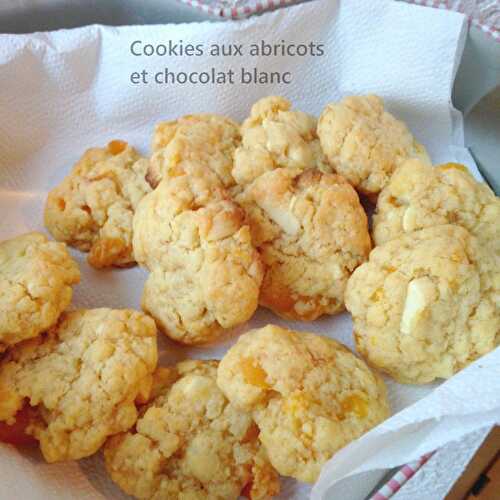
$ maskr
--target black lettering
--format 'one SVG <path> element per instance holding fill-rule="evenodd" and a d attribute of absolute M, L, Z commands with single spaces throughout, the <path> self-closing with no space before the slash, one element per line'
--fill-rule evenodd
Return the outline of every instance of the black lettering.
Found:
<path fill-rule="evenodd" d="M 225 46 L 227 45 L 223 44 L 222 43 L 221 50 L 221 55 L 224 56 L 231 56 L 233 51 L 232 45 Z"/>
<path fill-rule="evenodd" d="M 264 40 L 262 40 L 261 43 L 261 56 L 270 56 L 272 52 L 272 48 L 270 44 L 266 44 Z"/>
<path fill-rule="evenodd" d="M 177 52 L 178 48 L 178 44 L 174 44 L 171 39 L 170 41 L 169 39 L 168 52 L 170 56 L 177 56 L 179 55 Z"/>
<path fill-rule="evenodd" d="M 166 45 L 162 44 L 160 44 L 156 46 L 156 54 L 159 56 L 165 56 L 167 52 L 167 48 Z"/>
<path fill-rule="evenodd" d="M 165 68 L 164 73 L 164 79 L 163 83 L 166 84 L 174 84 L 175 82 L 175 74 L 169 71 L 168 68 Z"/>
<path fill-rule="evenodd" d="M 142 41 L 138 40 L 136 40 L 131 44 L 130 48 L 130 52 L 135 56 L 140 56 L 141 54 L 140 52 L 136 51 L 136 46 L 142 44 Z"/>
<path fill-rule="evenodd" d="M 296 48 L 296 52 L 298 56 L 304 56 L 308 54 L 308 48 L 307 46 L 303 44 L 299 44 Z"/>
<path fill-rule="evenodd" d="M 241 83 L 246 84 L 250 84 L 252 81 L 252 74 L 244 68 L 242 66 L 241 71 Z"/>
<path fill-rule="evenodd" d="M 317 55 L 319 56 L 323 56 L 325 52 L 324 49 L 324 44 L 317 44 L 316 47 L 317 51 Z"/>
<path fill-rule="evenodd" d="M 154 48 L 151 44 L 147 44 L 143 47 L 142 51 L 144 55 L 149 56 L 153 55 L 154 53 Z"/>
<path fill-rule="evenodd" d="M 139 72 L 133 72 L 130 76 L 130 80 L 132 84 L 136 85 L 140 83 L 140 80 L 141 76 Z"/>

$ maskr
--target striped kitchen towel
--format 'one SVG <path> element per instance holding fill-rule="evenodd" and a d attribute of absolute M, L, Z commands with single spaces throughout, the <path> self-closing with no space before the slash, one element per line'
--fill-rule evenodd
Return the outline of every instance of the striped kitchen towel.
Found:
<path fill-rule="evenodd" d="M 467 15 L 469 22 L 500 42 L 500 2 L 496 0 L 401 0 L 410 3 L 424 6 L 457 11 Z M 269 10 L 290 5 L 305 0 L 178 0 L 207 14 L 218 17 L 232 19 L 240 19 Z"/>

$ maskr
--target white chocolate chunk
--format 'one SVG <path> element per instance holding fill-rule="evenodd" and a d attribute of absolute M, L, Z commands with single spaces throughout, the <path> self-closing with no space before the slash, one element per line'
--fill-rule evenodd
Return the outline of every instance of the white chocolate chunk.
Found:
<path fill-rule="evenodd" d="M 435 289 L 434 285 L 430 279 L 426 277 L 415 279 L 408 284 L 406 299 L 400 325 L 401 332 L 405 334 L 411 334 L 415 329 L 427 306 L 433 302 L 435 294 Z"/>
<path fill-rule="evenodd" d="M 416 223 L 417 216 L 415 208 L 416 207 L 410 206 L 405 210 L 402 223 L 403 225 L 403 230 L 406 232 L 410 232 L 415 230 L 417 226 Z"/>
<path fill-rule="evenodd" d="M 296 235 L 300 229 L 300 222 L 291 214 L 289 210 L 281 206 L 269 197 L 257 200 L 257 203 L 273 221 L 280 226 L 283 231 L 290 235 Z"/>

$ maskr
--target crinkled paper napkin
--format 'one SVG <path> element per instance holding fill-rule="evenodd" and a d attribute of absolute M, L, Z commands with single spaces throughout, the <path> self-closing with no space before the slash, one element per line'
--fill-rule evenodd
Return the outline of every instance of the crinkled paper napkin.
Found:
<path fill-rule="evenodd" d="M 270 94 L 281 94 L 292 100 L 297 108 L 318 115 L 326 103 L 348 94 L 375 92 L 383 97 L 389 110 L 407 122 L 419 141 L 426 145 L 434 161 L 464 161 L 479 176 L 463 145 L 461 115 L 451 108 L 451 89 L 464 42 L 465 28 L 464 15 L 387 1 L 353 0 L 342 2 L 319 0 L 239 22 L 112 28 L 97 26 L 51 33 L 0 37 L 0 238 L 7 238 L 31 229 L 43 230 L 42 213 L 46 193 L 59 182 L 86 148 L 101 145 L 114 138 L 124 138 L 147 155 L 153 127 L 157 121 L 195 112 L 218 112 L 242 121 L 254 100 Z M 394 416 L 339 452 L 327 465 L 314 488 L 289 480 L 283 481 L 283 498 L 304 498 L 310 491 L 313 498 L 363 498 L 384 470 L 418 458 L 424 453 L 500 420 L 500 353 L 498 349 L 440 385 L 404 386 L 387 380 Z M 0 453 L 0 497 L 31 499 L 88 499 L 124 497 L 105 475 L 100 455 L 79 462 L 51 465 L 44 464 L 37 453 L 23 454 L 3 444 Z M 327 51 L 323 57 L 269 58 L 228 57 L 222 58 L 138 58 L 128 53 L 131 41 L 164 42 L 170 39 L 187 42 L 250 43 L 257 41 L 324 42 Z M 244 65 L 267 71 L 290 71 L 294 77 L 290 85 L 176 85 L 131 85 L 129 73 L 143 69 L 158 70 L 166 66 L 173 70 L 236 69 Z M 95 271 L 88 266 L 83 255 L 73 251 L 81 266 L 83 278 L 75 293 L 74 304 L 78 307 L 139 307 L 142 285 L 147 274 L 141 269 Z M 177 348 L 161 338 L 161 363 L 171 363 L 189 356 L 220 358 L 238 333 L 273 322 L 334 337 L 353 349 L 351 320 L 348 313 L 310 323 L 288 323 L 261 309 L 249 323 L 239 328 L 232 339 L 212 349 Z"/>

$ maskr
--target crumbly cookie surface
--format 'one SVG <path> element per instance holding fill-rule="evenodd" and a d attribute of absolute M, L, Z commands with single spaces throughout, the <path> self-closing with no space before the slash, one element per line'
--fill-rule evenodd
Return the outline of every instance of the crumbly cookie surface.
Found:
<path fill-rule="evenodd" d="M 259 302 L 287 319 L 313 320 L 324 314 L 335 314 L 343 309 L 343 294 L 347 278 L 356 266 L 365 260 L 371 247 L 367 227 L 367 219 L 354 189 L 341 177 L 328 173 L 329 168 L 324 161 L 316 131 L 315 117 L 291 109 L 291 103 L 280 97 L 273 96 L 259 100 L 252 108 L 250 116 L 242 125 L 242 145 L 236 150 L 233 175 L 238 185 L 231 190 L 235 200 L 246 212 L 252 234 L 252 240 L 259 250 L 265 265 L 265 274 Z"/>
<path fill-rule="evenodd" d="M 104 452 L 106 468 L 114 481 L 126 492 L 140 499 L 190 499 L 209 500 L 237 499 L 244 488 L 252 500 L 269 498 L 279 492 L 279 477 L 269 462 L 258 438 L 258 430 L 250 414 L 239 410 L 226 399 L 216 384 L 217 361 L 185 361 L 170 369 L 160 369 L 160 383 L 153 386 L 155 397 L 142 411 L 134 431 L 115 436 L 107 441 Z"/>
<path fill-rule="evenodd" d="M 164 177 L 156 189 L 142 200 L 135 215 L 134 224 L 134 251 L 138 262 L 148 267 L 151 272 L 145 286 L 142 302 L 143 308 L 153 316 L 163 331 L 174 340 L 189 344 L 199 344 L 213 341 L 227 329 L 247 321 L 257 308 L 259 292 L 263 274 L 261 260 L 251 241 L 251 235 L 242 210 L 231 199 L 214 172 L 199 163 L 185 162 L 181 171 L 177 167 L 164 171 Z"/>
<path fill-rule="evenodd" d="M 282 97 L 270 96 L 257 101 L 252 107 L 250 116 L 245 120 L 241 127 L 242 145 L 235 151 L 233 176 L 239 186 L 246 186 L 265 173 L 278 168 L 292 168 L 302 171 L 313 168 L 319 168 L 326 171 L 330 170 L 324 158 L 316 131 L 317 122 L 314 117 L 302 112 L 291 109 L 291 103 Z"/>
<path fill-rule="evenodd" d="M 80 281 L 80 272 L 76 263 L 71 257 L 63 243 L 50 242 L 43 234 L 34 232 L 0 242 L 0 352 L 4 351 L 7 347 L 36 336 L 56 323 L 59 316 L 71 302 L 72 286 Z"/>
<path fill-rule="evenodd" d="M 138 154 L 136 150 L 123 141 L 111 141 L 105 148 L 94 148 L 87 150 L 68 176 L 48 194 L 45 210 L 45 225 L 54 238 L 89 253 L 88 260 L 91 265 L 97 268 L 112 266 L 128 266 L 134 264 L 132 248 L 132 222 L 134 211 L 142 197 L 151 190 L 145 178 L 149 162 Z"/>
<path fill-rule="evenodd" d="M 26 404 L 36 407 L 38 417 L 29 430 L 39 441 L 43 455 L 48 462 L 78 459 L 91 455 L 99 449 L 108 436 L 128 430 L 137 420 L 136 398 L 143 399 L 148 396 L 157 362 L 156 328 L 152 319 L 141 313 L 130 310 L 91 309 L 64 313 L 58 324 L 41 336 L 23 342 L 13 347 L 0 362 L 0 420 L 10 422 L 14 420 L 17 412 Z"/>
<path fill-rule="evenodd" d="M 367 259 L 371 246 L 366 215 L 353 188 L 341 177 L 333 174 L 323 173 L 316 169 L 303 172 L 285 168 L 273 170 L 262 175 L 235 198 L 247 212 L 254 242 L 258 247 L 265 266 L 265 274 L 261 290 L 260 303 L 287 319 L 313 320 L 324 314 L 336 314 L 344 309 L 344 290 L 348 278 L 355 268 Z"/>
<path fill-rule="evenodd" d="M 357 349 L 369 362 L 403 383 L 426 383 L 438 378 L 447 378 L 482 355 L 492 350 L 499 343 L 500 321 L 500 259 L 464 229 L 453 224 L 427 228 L 404 235 L 375 248 L 370 255 L 369 261 L 358 268 L 349 280 L 346 292 L 346 305 L 353 317 Z"/>
<path fill-rule="evenodd" d="M 373 198 L 384 188 L 395 169 L 405 160 L 411 158 L 418 158 L 429 164 L 429 161 L 425 148 L 416 142 L 406 125 L 384 110 L 383 100 L 374 94 L 365 96 L 350 96 L 337 103 L 330 103 L 323 111 L 318 122 L 318 134 L 324 152 L 332 168 L 347 179 L 357 190 Z"/>
<path fill-rule="evenodd" d="M 377 209 L 373 219 L 373 237 L 376 245 L 380 245 L 403 234 L 424 228 L 448 223 L 462 226 L 479 239 L 480 243 L 490 248 L 500 257 L 500 201 L 485 183 L 476 181 L 464 165 L 450 163 L 433 167 L 415 160 L 410 160 L 397 169 L 386 188 L 381 192 L 377 202 Z"/>
<path fill-rule="evenodd" d="M 336 341 L 310 333 L 296 332 L 272 325 L 263 328 L 245 333 L 222 359 L 218 368 L 217 383 L 229 400 L 239 408 L 252 412 L 260 431 L 259 438 L 263 444 L 273 465 L 279 473 L 306 482 L 315 482 L 324 463 L 332 457 L 335 452 L 389 416 L 385 385 L 379 376 L 369 370 L 365 363 Z"/>
<path fill-rule="evenodd" d="M 195 114 L 181 117 L 177 120 L 162 122 L 156 126 L 152 143 L 153 153 L 147 175 L 147 180 L 154 189 L 162 179 L 164 170 L 178 166 L 182 167 L 184 161 L 201 163 L 215 173 L 226 189 L 235 185 L 232 174 L 234 154 L 241 141 L 239 125 L 229 118 L 223 116 L 211 114 Z"/>

